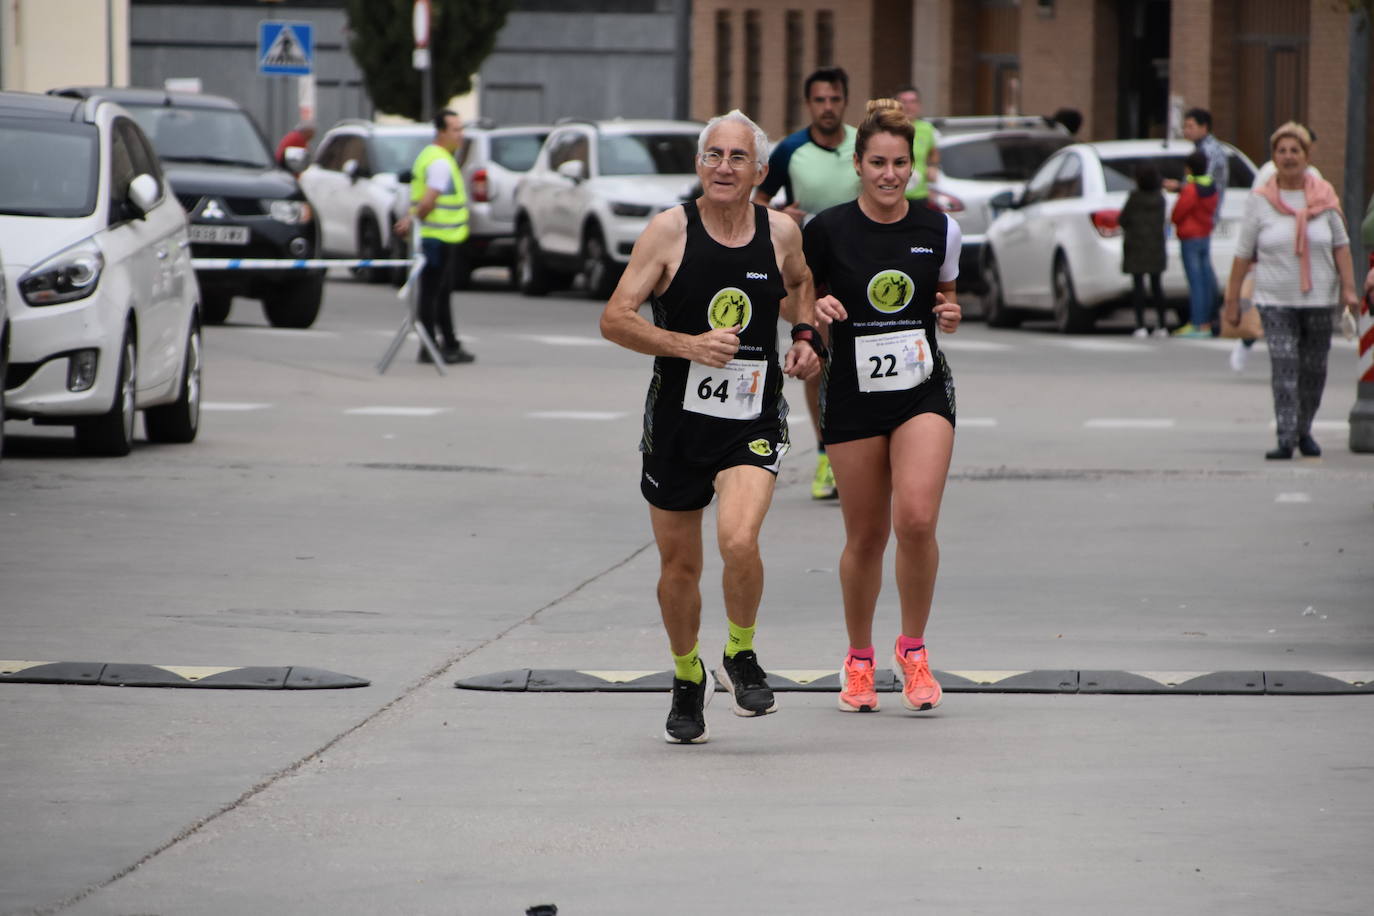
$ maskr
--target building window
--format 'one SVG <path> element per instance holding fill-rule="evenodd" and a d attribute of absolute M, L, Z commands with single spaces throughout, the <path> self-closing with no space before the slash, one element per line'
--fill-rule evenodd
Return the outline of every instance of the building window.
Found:
<path fill-rule="evenodd" d="M 731 14 L 729 10 L 716 10 L 716 112 L 721 113 L 731 110 L 730 102 L 732 94 L 732 60 L 733 56 Z"/>
<path fill-rule="evenodd" d="M 819 10 L 816 15 L 816 68 L 832 66 L 834 61 L 834 12 L 829 10 Z"/>
<path fill-rule="evenodd" d="M 801 120 L 801 100 L 803 57 L 803 13 L 797 10 L 789 10 L 786 14 L 785 23 L 786 45 L 786 77 L 784 91 L 786 100 L 785 115 L 785 128 L 790 131 L 798 126 Z"/>
<path fill-rule="evenodd" d="M 756 10 L 747 10 L 744 19 L 744 41 L 745 59 L 744 82 L 744 110 L 751 118 L 760 119 L 761 97 L 761 66 L 762 50 L 760 13 Z"/>

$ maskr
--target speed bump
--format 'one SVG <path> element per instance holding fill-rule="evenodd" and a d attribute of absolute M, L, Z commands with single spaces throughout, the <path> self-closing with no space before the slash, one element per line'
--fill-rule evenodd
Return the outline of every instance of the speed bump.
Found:
<path fill-rule="evenodd" d="M 26 661 L 0 661 L 0 682 L 39 684 L 81 684 L 106 686 L 235 689 L 337 689 L 369 686 L 370 680 L 321 669 L 297 666 L 281 667 L 239 666 L 235 667 L 158 665 L 113 663 Z"/>
<path fill-rule="evenodd" d="M 932 671 L 945 693 L 985 693 L 1187 695 L 1285 695 L 1374 694 L 1374 672 L 1242 671 L 1162 671 L 1054 670 L 1010 670 Z M 517 692 L 666 692 L 671 689 L 672 671 L 517 669 L 463 678 L 454 683 L 458 689 Z M 832 669 L 781 669 L 767 672 L 768 682 L 775 692 L 836 692 L 839 688 L 839 672 Z M 891 669 L 875 670 L 875 691 L 894 692 L 900 688 Z"/>

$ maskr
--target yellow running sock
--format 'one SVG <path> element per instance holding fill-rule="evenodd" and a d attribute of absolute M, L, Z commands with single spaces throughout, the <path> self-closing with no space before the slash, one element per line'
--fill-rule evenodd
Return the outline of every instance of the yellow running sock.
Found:
<path fill-rule="evenodd" d="M 675 674 L 676 678 L 694 683 L 701 683 L 704 679 L 704 668 L 699 663 L 699 644 L 693 647 L 688 653 L 682 656 L 673 655 Z"/>
<path fill-rule="evenodd" d="M 727 620 L 728 626 L 728 636 L 724 652 L 725 656 L 732 658 L 739 652 L 753 649 L 753 639 L 756 628 L 752 626 L 747 628 L 739 626 L 733 622 Z"/>

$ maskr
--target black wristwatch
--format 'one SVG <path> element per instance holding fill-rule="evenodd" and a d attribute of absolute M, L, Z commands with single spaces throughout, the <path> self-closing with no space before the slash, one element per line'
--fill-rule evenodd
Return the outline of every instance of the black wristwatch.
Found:
<path fill-rule="evenodd" d="M 820 359 L 825 360 L 828 356 L 828 352 L 817 330 L 811 325 L 804 323 L 794 324 L 791 330 L 791 338 L 794 342 L 799 341 L 805 341 L 810 345 Z"/>

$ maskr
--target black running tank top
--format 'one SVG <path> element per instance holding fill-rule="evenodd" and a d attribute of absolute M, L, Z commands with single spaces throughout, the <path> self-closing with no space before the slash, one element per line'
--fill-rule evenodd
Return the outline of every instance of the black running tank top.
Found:
<path fill-rule="evenodd" d="M 647 395 L 641 451 L 678 460 L 707 462 L 736 445 L 741 436 L 757 436 L 758 423 L 776 420 L 782 425 L 777 441 L 786 441 L 785 402 L 781 396 L 783 379 L 777 349 L 779 307 L 786 294 L 771 239 L 767 208 L 754 204 L 755 230 L 748 244 L 734 248 L 721 245 L 705 230 L 695 200 L 682 204 L 687 224 L 683 259 L 666 291 L 651 298 L 654 323 L 661 328 L 694 336 L 716 328 L 741 326 L 739 350 L 730 366 L 721 371 L 677 357 L 655 357 L 653 378 Z"/>

